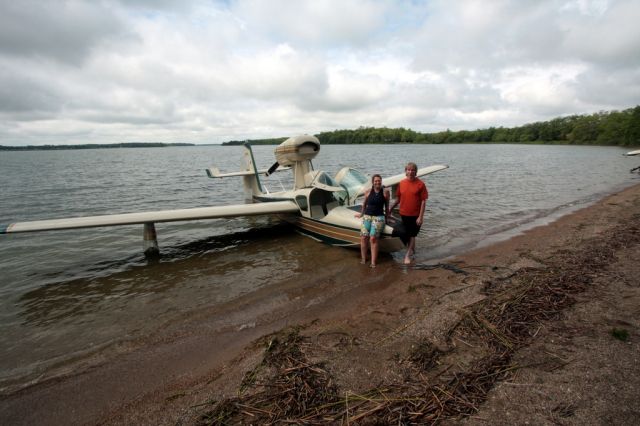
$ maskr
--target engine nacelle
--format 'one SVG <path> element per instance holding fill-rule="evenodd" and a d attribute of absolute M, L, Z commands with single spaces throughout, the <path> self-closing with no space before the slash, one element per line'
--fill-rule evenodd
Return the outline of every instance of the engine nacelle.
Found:
<path fill-rule="evenodd" d="M 277 162 L 282 166 L 291 166 L 297 162 L 307 161 L 313 159 L 320 152 L 320 142 L 316 137 L 308 135 L 300 135 L 289 138 L 276 147 L 274 156 Z"/>

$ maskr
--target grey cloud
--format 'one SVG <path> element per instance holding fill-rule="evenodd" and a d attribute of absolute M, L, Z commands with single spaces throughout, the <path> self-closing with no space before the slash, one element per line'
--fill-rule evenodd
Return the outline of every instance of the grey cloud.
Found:
<path fill-rule="evenodd" d="M 31 64 L 20 63 L 14 66 L 9 66 L 9 64 L 0 61 L 0 110 L 6 114 L 10 114 L 14 113 L 23 119 L 27 119 L 31 116 L 41 118 L 44 113 L 50 113 L 59 110 L 61 105 L 61 96 L 57 89 L 51 85 L 51 80 L 43 79 L 41 75 L 30 72 L 27 66 Z"/>
<path fill-rule="evenodd" d="M 394 96 L 394 104 L 409 105 L 419 108 L 436 110 L 440 108 L 447 109 L 454 109 L 464 112 L 476 112 L 488 109 L 500 108 L 503 103 L 499 92 L 492 84 L 495 78 L 491 72 L 479 73 L 461 72 L 456 74 L 443 72 L 437 80 L 428 79 L 422 79 L 412 83 L 399 85 L 396 89 L 396 96 Z"/>
<path fill-rule="evenodd" d="M 517 62 L 544 63 L 556 60 L 559 54 L 557 44 L 561 42 L 564 32 L 557 24 L 558 17 L 554 10 L 549 9 L 550 2 L 514 2 L 488 3 L 472 2 L 476 5 L 483 5 L 472 13 L 464 9 L 467 3 L 453 3 L 435 2 L 434 8 L 416 35 L 409 35 L 415 39 L 416 52 L 414 68 L 418 70 L 426 69 L 443 70 L 460 68 L 471 69 L 495 69 Z"/>
<path fill-rule="evenodd" d="M 564 46 L 563 54 L 567 57 L 592 63 L 596 63 L 602 66 L 614 66 L 619 67 L 640 66 L 640 26 L 638 22 L 640 18 L 640 4 L 636 1 L 616 1 L 600 16 L 574 16 L 566 23 L 566 36 L 563 42 Z"/>
<path fill-rule="evenodd" d="M 129 7 L 142 9 L 155 11 L 156 10 L 183 11 L 191 9 L 193 3 L 182 0 L 116 0 L 116 3 L 118 3 L 125 7 Z"/>
<path fill-rule="evenodd" d="M 640 101 L 640 68 L 626 69 L 613 69 L 606 67 L 592 67 L 578 76 L 572 86 L 576 96 L 583 104 L 596 107 L 595 109 L 609 109 L 614 108 L 618 105 L 632 106 L 637 105 Z"/>
<path fill-rule="evenodd" d="M 636 24 L 640 13 L 640 3 L 629 1 L 614 1 L 599 15 L 581 13 L 577 8 L 565 8 L 553 1 L 519 2 L 483 3 L 477 14 L 465 13 L 465 3 L 459 3 L 459 7 L 435 1 L 432 11 L 415 38 L 416 54 L 414 64 L 415 69 L 445 70 L 451 68 L 495 69 L 516 64 L 546 64 L 577 61 L 617 63 L 621 65 L 640 62 L 640 27 Z"/>
<path fill-rule="evenodd" d="M 163 114 L 151 113 L 148 111 L 141 112 L 127 111 L 106 113 L 102 110 L 97 110 L 77 113 L 77 118 L 83 121 L 92 123 L 115 124 L 129 124 L 137 126 L 152 125 L 168 125 L 175 122 L 176 118 L 170 109 Z"/>
<path fill-rule="evenodd" d="M 637 1 L 610 1 L 606 7 L 587 10 L 562 5 L 584 4 L 552 1 L 461 1 L 323 0 L 307 2 L 247 0 L 182 2 L 177 0 L 126 0 L 38 2 L 0 0 L 0 138 L 23 136 L 25 141 L 91 138 L 90 142 L 153 138 L 159 140 L 188 137 L 196 139 L 279 136 L 295 132 L 353 128 L 359 125 L 409 127 L 424 131 L 517 125 L 560 115 L 634 106 L 640 97 L 640 27 L 635 24 L 640 13 Z"/>
<path fill-rule="evenodd" d="M 324 111 L 325 112 L 343 112 L 356 111 L 366 107 L 371 104 L 371 99 L 366 97 L 366 95 L 348 97 L 332 98 L 324 94 L 318 94 L 311 96 L 301 96 L 293 101 L 294 104 L 303 111 L 310 112 Z"/>
<path fill-rule="evenodd" d="M 295 2 L 284 0 L 247 0 L 232 3 L 231 8 L 234 14 L 246 24 L 248 28 L 275 38 L 282 42 L 310 47 L 365 45 L 371 43 L 380 29 L 384 26 L 388 11 L 394 6 L 391 1 L 358 0 Z"/>
<path fill-rule="evenodd" d="M 68 2 L 40 2 L 32 0 L 24 1 L 1 1 L 0 6 L 0 53 L 8 56 L 49 58 L 60 62 L 78 65 L 83 62 L 94 47 L 107 40 L 130 36 L 125 23 L 115 10 L 98 3 Z"/>

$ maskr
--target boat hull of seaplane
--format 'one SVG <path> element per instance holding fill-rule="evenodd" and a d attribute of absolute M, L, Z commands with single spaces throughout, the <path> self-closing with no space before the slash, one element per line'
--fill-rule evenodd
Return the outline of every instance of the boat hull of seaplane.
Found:
<path fill-rule="evenodd" d="M 281 215 L 282 219 L 295 226 L 297 231 L 302 234 L 321 242 L 334 246 L 352 248 L 359 248 L 361 238 L 360 223 L 360 219 L 355 218 L 354 213 L 360 211 L 360 207 L 349 208 L 340 206 L 335 208 L 329 212 L 320 220 L 297 215 Z M 398 236 L 403 232 L 400 230 L 395 230 L 391 225 L 386 225 L 379 239 L 379 247 L 382 252 L 393 252 L 401 250 L 404 246 L 403 240 Z"/>
<path fill-rule="evenodd" d="M 255 196 L 250 202 L 260 204 L 282 203 L 288 201 L 297 207 L 298 212 L 287 212 L 275 214 L 278 218 L 292 225 L 298 233 L 323 243 L 336 247 L 359 248 L 361 236 L 361 219 L 354 216 L 361 211 L 361 205 L 347 205 L 344 191 L 332 192 L 317 188 L 308 189 L 275 194 Z M 400 221 L 393 218 L 392 223 L 385 226 L 379 238 L 379 249 L 384 252 L 394 252 L 403 249 L 407 240 Z"/>

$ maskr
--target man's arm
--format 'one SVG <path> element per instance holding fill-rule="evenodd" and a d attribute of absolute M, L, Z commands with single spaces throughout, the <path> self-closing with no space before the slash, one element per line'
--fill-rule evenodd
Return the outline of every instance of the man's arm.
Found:
<path fill-rule="evenodd" d="M 425 210 L 426 204 L 426 200 L 422 200 L 421 204 L 420 211 L 418 218 L 416 220 L 416 224 L 419 226 L 421 226 L 423 222 L 423 218 Z"/>
<path fill-rule="evenodd" d="M 427 198 L 428 200 L 428 189 L 427 191 L 426 185 L 424 185 L 422 191 L 421 198 L 422 198 L 419 215 L 416 221 L 417 226 L 421 226 L 423 222 L 423 218 L 426 206 Z"/>

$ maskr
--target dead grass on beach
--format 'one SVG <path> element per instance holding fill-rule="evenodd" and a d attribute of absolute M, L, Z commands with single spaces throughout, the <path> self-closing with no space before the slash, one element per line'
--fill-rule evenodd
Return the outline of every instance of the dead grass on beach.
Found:
<path fill-rule="evenodd" d="M 399 360 L 387 360 L 379 369 L 396 369 L 402 364 L 404 381 L 381 381 L 377 386 L 358 392 L 351 391 L 347 380 L 333 375 L 331 366 L 326 360 L 316 359 L 323 351 L 315 347 L 317 340 L 302 327 L 288 329 L 264 339 L 264 354 L 261 362 L 245 374 L 236 396 L 191 407 L 188 423 L 221 425 L 235 424 L 429 424 L 451 419 L 461 419 L 476 413 L 496 384 L 513 376 L 523 366 L 513 359 L 517 351 L 532 343 L 545 323 L 559 319 L 565 310 L 574 304 L 576 296 L 588 289 L 595 277 L 616 261 L 618 251 L 638 247 L 640 240 L 640 217 L 635 215 L 631 223 L 620 224 L 608 231 L 606 237 L 596 236 L 580 241 L 571 250 L 559 249 L 540 261 L 541 266 L 521 268 L 506 276 L 488 279 L 483 285 L 483 299 L 467 306 L 459 312 L 459 319 L 446 333 L 445 345 L 422 338 L 414 339 L 409 350 L 405 344 Z M 570 417 L 574 408 L 570 406 L 558 406 L 555 415 Z M 614 338 L 623 341 L 629 337 L 624 329 L 610 331 Z M 454 339 L 464 344 L 453 345 Z"/>

